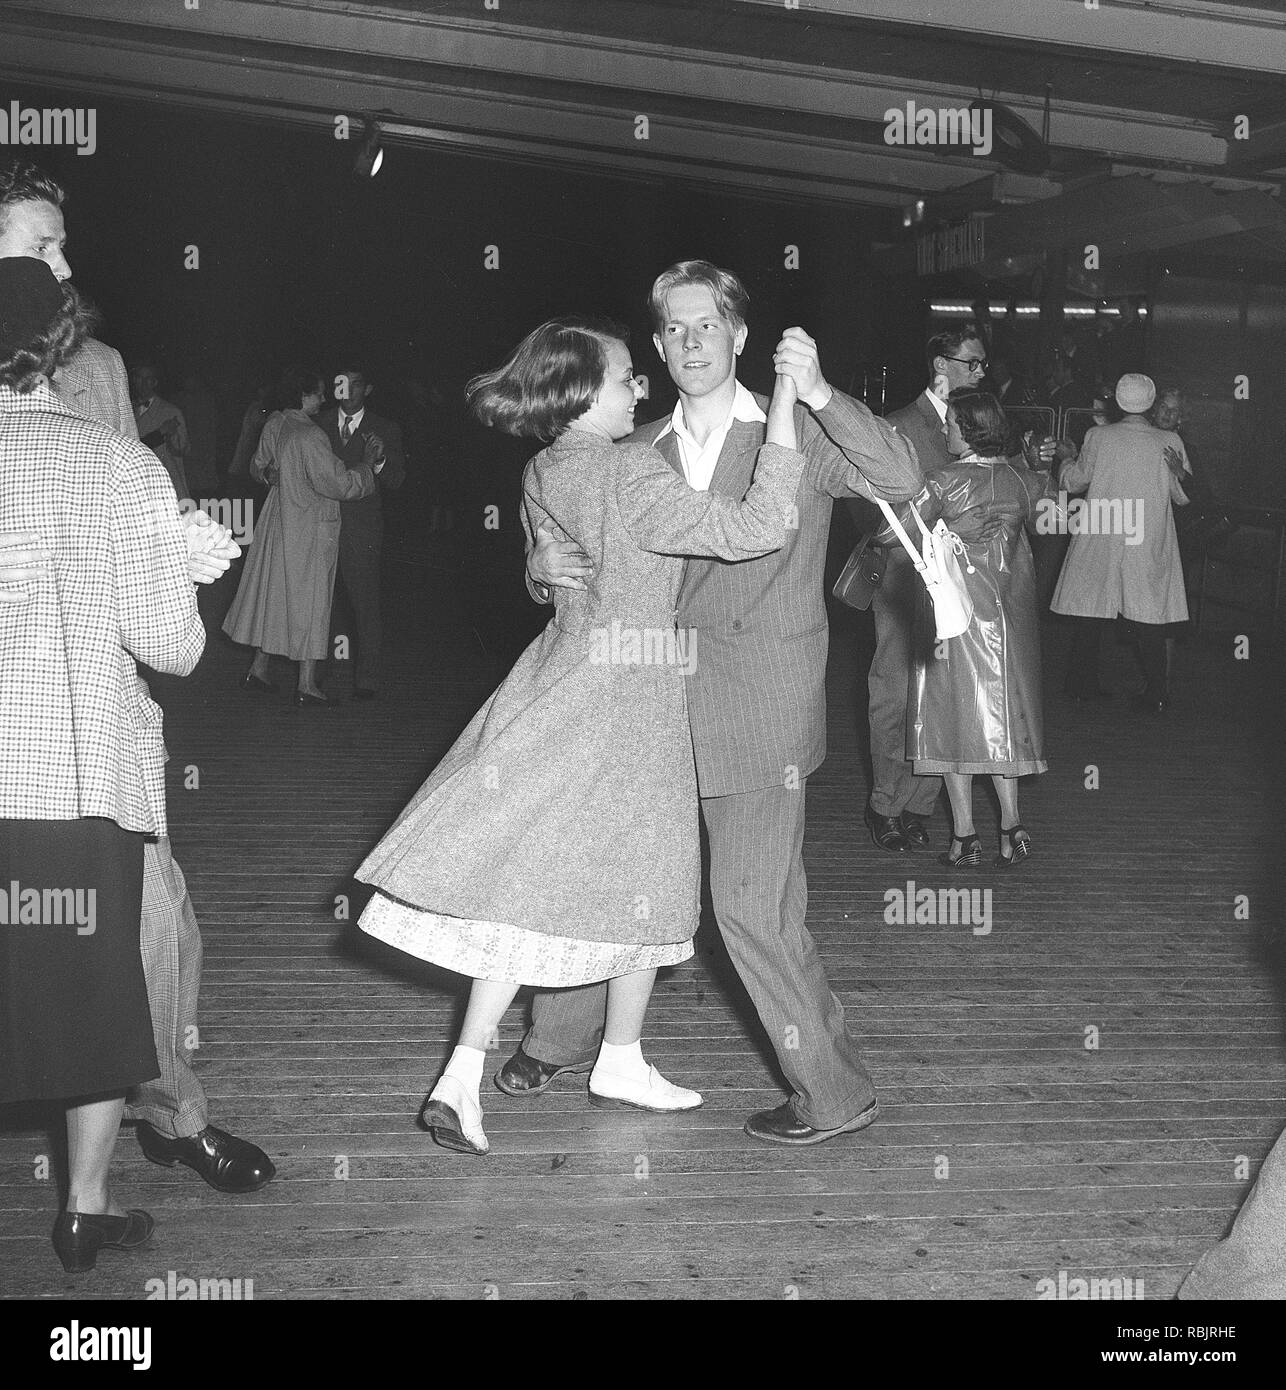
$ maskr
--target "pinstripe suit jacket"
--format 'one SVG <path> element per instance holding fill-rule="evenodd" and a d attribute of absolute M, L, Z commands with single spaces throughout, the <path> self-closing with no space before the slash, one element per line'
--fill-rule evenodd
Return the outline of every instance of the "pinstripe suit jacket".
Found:
<path fill-rule="evenodd" d="M 52 383 L 53 389 L 68 407 L 80 415 L 103 423 L 132 439 L 139 438 L 134 412 L 131 406 L 127 378 L 120 354 L 113 348 L 90 337 L 71 359 L 58 370 Z"/>
<path fill-rule="evenodd" d="M 688 559 L 677 602 L 677 623 L 699 630 L 699 661 L 687 684 L 690 722 L 701 796 L 719 796 L 790 783 L 811 773 L 825 757 L 825 672 L 829 633 L 823 591 L 823 572 L 833 499 L 854 494 L 896 502 L 915 497 L 923 483 L 914 448 L 891 427 L 860 403 L 836 391 L 823 411 L 796 410 L 800 444 L 808 462 L 797 494 L 798 524 L 780 550 L 751 560 Z M 709 490 L 741 500 L 751 486 L 757 450 L 765 443 L 765 423 L 733 421 L 712 478 Z M 666 419 L 640 428 L 629 439 L 654 445 L 682 476 L 678 443 Z M 766 412 L 767 399 L 755 396 Z"/>

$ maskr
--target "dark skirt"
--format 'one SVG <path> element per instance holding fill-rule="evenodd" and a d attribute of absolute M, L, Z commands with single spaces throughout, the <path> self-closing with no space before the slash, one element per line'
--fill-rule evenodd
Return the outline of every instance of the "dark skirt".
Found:
<path fill-rule="evenodd" d="M 0 1101 L 79 1098 L 122 1091 L 159 1075 L 140 949 L 143 837 L 103 817 L 64 821 L 0 819 Z"/>

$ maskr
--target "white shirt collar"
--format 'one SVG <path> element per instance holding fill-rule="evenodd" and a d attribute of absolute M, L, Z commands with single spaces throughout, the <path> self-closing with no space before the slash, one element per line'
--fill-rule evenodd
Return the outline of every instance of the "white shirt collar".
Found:
<path fill-rule="evenodd" d="M 940 420 L 945 423 L 947 411 L 947 403 L 940 399 L 933 391 L 931 387 L 926 387 L 924 394 L 933 406 Z"/>
<path fill-rule="evenodd" d="M 338 426 L 342 430 L 346 417 L 349 422 L 350 432 L 355 431 L 360 424 L 365 412 L 365 406 L 350 416 L 341 403 L 339 407 Z"/>
<path fill-rule="evenodd" d="M 728 417 L 711 435 L 720 434 L 724 439 L 734 419 L 740 422 L 766 422 L 766 416 L 752 395 L 740 382 L 736 381 L 732 406 Z M 657 442 L 672 431 L 690 443 L 693 448 L 699 448 L 687 427 L 683 412 L 683 405 L 681 397 L 675 407 L 669 422 L 657 437 Z"/>

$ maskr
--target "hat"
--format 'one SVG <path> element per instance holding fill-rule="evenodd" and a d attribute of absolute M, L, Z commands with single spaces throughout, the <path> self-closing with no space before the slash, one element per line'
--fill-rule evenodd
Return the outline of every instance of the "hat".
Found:
<path fill-rule="evenodd" d="M 1122 411 L 1129 413 L 1140 414 L 1148 410 L 1156 399 L 1156 387 L 1151 378 L 1140 373 L 1128 373 L 1121 376 L 1116 385 L 1115 398 Z"/>
<path fill-rule="evenodd" d="M 8 353 L 29 347 L 48 327 L 64 304 L 64 296 L 60 285 L 47 263 L 34 257 L 21 256 L 0 258 L 0 351 Z"/>

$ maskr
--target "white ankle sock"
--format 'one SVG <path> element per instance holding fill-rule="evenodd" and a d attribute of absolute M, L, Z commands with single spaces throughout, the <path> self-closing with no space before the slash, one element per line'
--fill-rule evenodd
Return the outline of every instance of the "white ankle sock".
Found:
<path fill-rule="evenodd" d="M 615 1045 L 602 1041 L 595 1069 L 601 1068 L 605 1071 L 620 1076 L 645 1080 L 648 1074 L 648 1065 L 644 1060 L 641 1048 L 641 1040 L 627 1045 Z"/>
<path fill-rule="evenodd" d="M 485 1051 L 457 1044 L 443 1074 L 453 1078 L 476 1094 L 480 1088 L 486 1057 Z"/>

